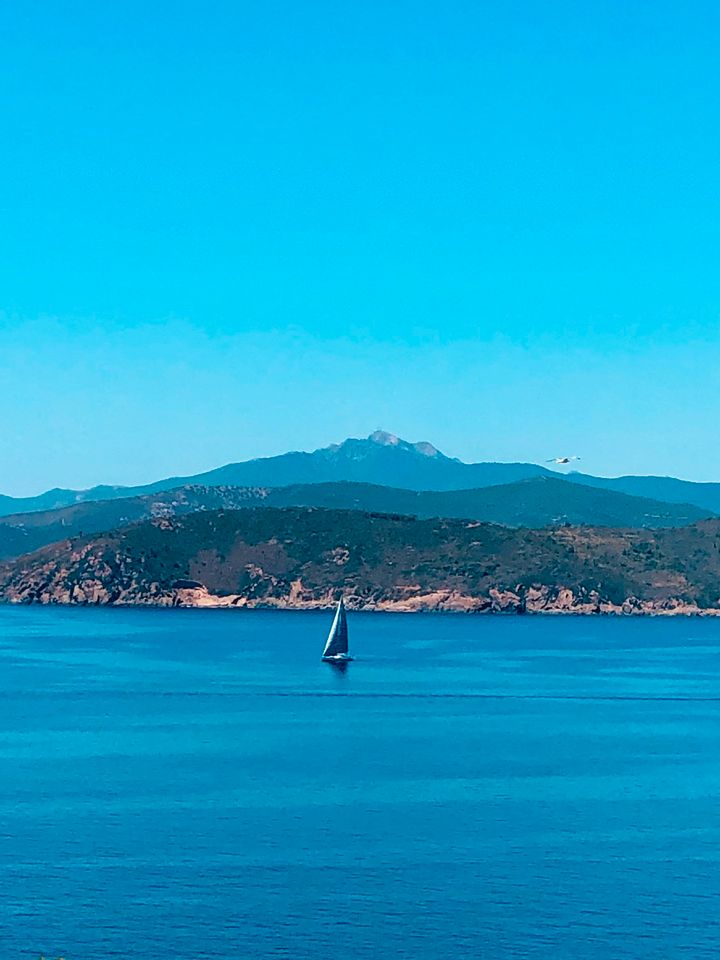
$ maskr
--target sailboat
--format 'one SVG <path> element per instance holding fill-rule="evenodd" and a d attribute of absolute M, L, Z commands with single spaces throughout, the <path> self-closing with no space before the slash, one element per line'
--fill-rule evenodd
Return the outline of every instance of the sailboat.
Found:
<path fill-rule="evenodd" d="M 343 664 L 352 660 L 348 653 L 348 632 L 344 602 L 341 596 L 338 603 L 335 615 L 322 656 L 322 661 L 338 664 Z"/>

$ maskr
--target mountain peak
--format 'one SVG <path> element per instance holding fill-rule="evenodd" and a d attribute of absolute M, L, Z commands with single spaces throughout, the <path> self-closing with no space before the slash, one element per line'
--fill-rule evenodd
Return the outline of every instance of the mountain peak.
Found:
<path fill-rule="evenodd" d="M 436 457 L 445 456 L 432 444 L 426 441 L 422 441 L 417 443 L 413 444 L 414 449 L 421 454 L 428 457 Z"/>
<path fill-rule="evenodd" d="M 379 445 L 390 446 L 396 446 L 400 445 L 402 441 L 395 435 L 379 429 L 369 435 L 368 440 Z"/>
<path fill-rule="evenodd" d="M 397 436 L 384 430 L 378 429 L 368 436 L 368 441 L 382 446 L 400 447 L 406 450 L 411 450 L 421 455 L 432 458 L 443 456 L 439 450 L 430 443 L 425 441 L 414 443 L 403 440 Z"/>

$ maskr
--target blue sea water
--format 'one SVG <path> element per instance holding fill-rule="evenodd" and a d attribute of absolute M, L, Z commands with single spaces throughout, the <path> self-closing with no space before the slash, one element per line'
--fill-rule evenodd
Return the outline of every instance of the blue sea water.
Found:
<path fill-rule="evenodd" d="M 459 958 L 618 958 L 718 958 L 720 947 L 720 623 L 711 620 L 350 615 L 351 644 L 357 659 L 343 675 L 318 660 L 330 619 L 326 613 L 0 608 L 0 955 L 4 959 L 64 956 L 68 960 L 188 958 Z"/>

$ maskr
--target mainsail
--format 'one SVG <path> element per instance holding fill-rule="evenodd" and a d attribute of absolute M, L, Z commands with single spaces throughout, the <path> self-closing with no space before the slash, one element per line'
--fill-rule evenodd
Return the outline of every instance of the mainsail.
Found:
<path fill-rule="evenodd" d="M 323 657 L 333 657 L 339 655 L 348 653 L 348 634 L 345 607 L 342 598 L 338 602 L 337 609 L 323 654 Z"/>

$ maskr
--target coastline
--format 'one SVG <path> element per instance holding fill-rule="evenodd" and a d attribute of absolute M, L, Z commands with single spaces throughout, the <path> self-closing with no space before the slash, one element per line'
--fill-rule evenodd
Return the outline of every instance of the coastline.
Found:
<path fill-rule="evenodd" d="M 677 530 L 615 531 L 602 528 L 565 528 L 547 531 L 520 530 L 452 520 L 423 521 L 342 511 L 294 509 L 202 511 L 171 521 L 165 518 L 122 528 L 100 536 L 64 540 L 0 565 L 0 602 L 112 606 L 328 610 L 343 593 L 348 609 L 400 613 L 426 612 L 603 616 L 720 616 L 720 519 Z"/>
<path fill-rule="evenodd" d="M 678 598 L 671 598 L 655 601 L 629 597 L 619 604 L 592 596 L 588 598 L 576 597 L 572 590 L 566 588 L 550 591 L 544 588 L 531 588 L 522 594 L 511 591 L 491 590 L 488 596 L 472 596 L 454 591 L 436 591 L 384 599 L 368 599 L 346 594 L 345 600 L 348 611 L 407 614 L 420 613 L 442 613 L 499 616 L 543 615 L 548 616 L 659 616 L 720 617 L 720 608 L 699 606 Z M 218 595 L 201 586 L 168 590 L 156 589 L 146 593 L 113 597 L 97 585 L 76 586 L 60 594 L 48 592 L 36 596 L 16 595 L 5 596 L 0 602 L 10 605 L 137 607 L 152 607 L 164 609 L 227 609 L 309 611 L 333 610 L 336 600 L 335 591 L 319 596 L 304 596 L 296 583 L 288 596 L 254 598 L 239 594 Z"/>

